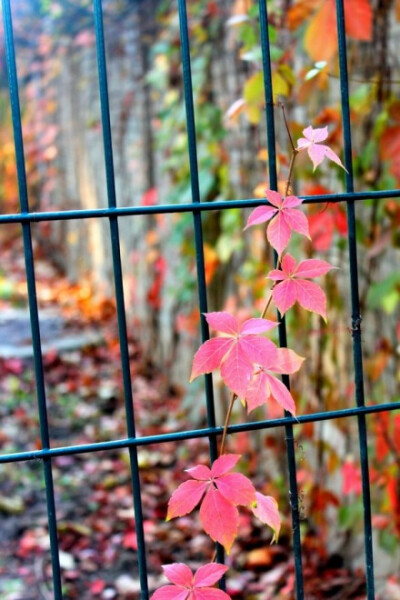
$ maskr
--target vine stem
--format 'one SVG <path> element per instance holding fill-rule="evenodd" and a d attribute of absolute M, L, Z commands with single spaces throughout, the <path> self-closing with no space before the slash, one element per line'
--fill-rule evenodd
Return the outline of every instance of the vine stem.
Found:
<path fill-rule="evenodd" d="M 285 197 L 286 197 L 289 191 L 294 165 L 298 152 L 299 152 L 294 145 L 286 117 L 285 108 L 283 104 L 281 104 L 282 112 L 285 126 L 292 150 L 289 167 L 288 177 L 286 182 Z M 226 442 L 228 428 L 234 404 L 237 397 L 235 393 L 232 392 L 225 420 L 219 453 L 219 457 L 224 453 Z M 272 300 L 272 292 L 261 314 L 261 319 L 265 318 Z M 277 267 L 279 270 L 281 263 L 281 259 L 278 259 Z M 275 282 L 271 289 L 271 293 L 276 284 Z"/>
<path fill-rule="evenodd" d="M 293 147 L 289 166 L 289 170 L 288 177 L 286 182 L 285 195 L 284 193 L 285 199 L 288 194 L 290 189 L 290 183 L 293 171 L 295 160 L 299 151 L 295 148 Z"/>
<path fill-rule="evenodd" d="M 230 419 L 235 401 L 237 397 L 237 396 L 233 391 L 230 398 L 230 400 L 229 405 L 226 416 L 223 430 L 219 455 L 221 457 L 224 452 L 226 443 L 227 431 L 229 425 Z"/>
<path fill-rule="evenodd" d="M 295 160 L 299 151 L 295 148 L 286 117 L 284 105 L 282 103 L 281 107 L 284 121 L 292 150 L 290 161 L 289 168 L 284 197 L 286 198 L 290 189 L 290 184 L 293 172 Z M 225 449 L 228 429 L 234 404 L 237 398 L 236 394 L 232 391 L 225 419 L 219 452 L 219 457 L 223 455 Z M 271 289 L 271 293 L 265 306 L 261 314 L 261 319 L 265 318 L 272 301 L 272 291 L 277 283 L 274 283 Z M 217 551 L 215 550 L 211 560 L 211 562 L 215 562 L 217 554 Z M 281 259 L 280 257 L 275 268 L 279 269 L 281 265 Z"/>

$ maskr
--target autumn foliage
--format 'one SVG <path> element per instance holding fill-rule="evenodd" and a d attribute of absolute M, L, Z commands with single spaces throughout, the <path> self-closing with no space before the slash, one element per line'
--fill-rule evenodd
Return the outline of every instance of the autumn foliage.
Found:
<path fill-rule="evenodd" d="M 231 406 L 238 397 L 249 412 L 273 399 L 292 415 L 296 414 L 295 402 L 287 387 L 275 376 L 279 374 L 294 374 L 300 369 L 304 359 L 291 349 L 278 347 L 265 334 L 274 331 L 278 323 L 265 318 L 266 309 L 262 316 L 248 319 L 241 323 L 235 316 L 225 311 L 204 314 L 209 326 L 219 334 L 204 342 L 194 356 L 190 380 L 219 369 L 223 381 L 231 393 Z M 189 514 L 200 504 L 199 515 L 202 526 L 212 540 L 222 545 L 228 554 L 239 533 L 239 506 L 246 508 L 263 523 L 269 525 L 274 531 L 273 541 L 278 538 L 281 522 L 276 501 L 256 491 L 251 481 L 241 473 L 232 471 L 242 456 L 225 452 L 225 439 L 230 413 L 228 413 L 219 456 L 211 466 L 199 465 L 186 469 L 190 479 L 184 482 L 173 492 L 168 505 L 167 521 Z M 267 239 L 278 255 L 277 267 L 270 271 L 267 278 L 274 282 L 266 308 L 273 302 L 282 316 L 297 302 L 302 307 L 326 319 L 326 297 L 322 289 L 310 279 L 324 275 L 333 268 L 326 260 L 310 259 L 298 262 L 289 252 L 285 252 L 293 232 L 310 237 L 308 219 L 298 208 L 302 203 L 302 199 L 266 189 L 267 204 L 255 209 L 249 217 L 246 227 L 269 222 L 266 232 Z M 168 600 L 172 598 L 209 600 L 228 597 L 226 593 L 209 586 L 216 582 L 226 572 L 227 568 L 211 563 L 199 569 L 194 576 L 185 564 L 166 565 L 163 570 L 172 585 L 160 587 L 152 596 L 152 600 Z M 315 168 L 327 158 L 344 168 L 339 158 L 328 146 L 321 144 L 328 136 L 327 129 L 315 129 L 307 127 L 292 154 L 293 162 L 299 150 L 307 150 Z"/>

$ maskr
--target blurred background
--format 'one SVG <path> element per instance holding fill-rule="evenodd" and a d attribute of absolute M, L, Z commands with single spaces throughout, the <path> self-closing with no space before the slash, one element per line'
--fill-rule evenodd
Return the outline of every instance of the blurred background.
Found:
<path fill-rule="evenodd" d="M 32 229 L 52 447 L 126 437 L 108 220 L 101 218 L 34 223 Z M 93 14 L 90 0 L 15 0 L 12 4 L 30 206 L 32 211 L 57 211 L 106 207 L 107 200 Z M 103 0 L 117 206 L 176 204 L 192 202 L 176 1 L 165 0 Z M 200 342 L 193 222 L 191 214 L 164 214 L 119 218 L 134 403 L 139 436 L 206 425 L 204 384 L 200 379 L 188 385 L 192 357 Z M 189 0 L 188 8 L 201 198 L 203 202 L 263 197 L 268 180 L 264 95 L 257 3 L 249 0 Z M 54 468 L 65 598 L 140 598 L 127 452 L 117 452 L 56 458 Z M 365 598 L 361 482 L 356 421 L 352 418 L 295 426 L 307 598 Z M 396 0 L 349 0 L 345 2 L 356 191 L 397 189 L 400 181 L 400 2 Z M 268 0 L 280 186 L 286 182 L 291 148 L 279 105 L 283 105 L 295 141 L 306 126 L 329 127 L 328 144 L 342 157 L 342 130 L 334 0 Z M 299 415 L 354 406 L 347 229 L 345 205 L 324 203 L 307 206 L 313 243 L 294 235 L 289 250 L 299 258 L 320 257 L 339 267 L 322 281 L 328 297 L 328 322 L 295 307 L 287 316 L 289 346 L 307 359 L 292 385 Z M 397 199 L 358 202 L 356 207 L 366 400 L 370 404 L 399 400 L 400 288 L 400 205 Z M 233 570 L 227 586 L 233 598 L 294 599 L 294 587 L 284 431 L 270 431 L 230 436 L 229 449 L 244 454 L 243 466 L 261 490 L 278 498 L 284 524 L 278 545 L 268 546 L 271 535 L 244 513 L 240 536 L 229 559 Z M 0 442 L 3 453 L 40 447 L 21 226 L 0 224 Z M 0 466 L 0 593 L 5 600 L 32 600 L 52 598 L 44 492 L 40 462 Z M 242 318 L 259 315 L 269 294 L 265 277 L 274 261 L 262 226 L 243 232 L 249 210 L 203 211 L 202 215 L 209 310 L 230 310 Z M 159 585 L 161 564 L 180 560 L 195 566 L 212 556 L 213 548 L 194 517 L 165 524 L 166 504 L 171 493 L 185 477 L 182 469 L 209 456 L 205 442 L 197 440 L 139 450 L 151 588 Z M 400 599 L 400 415 L 394 412 L 368 416 L 376 577 L 380 599 Z M 20 212 L 3 31 L 0 24 L 0 213 Z M 292 192 L 309 195 L 344 191 L 344 171 L 326 163 L 313 174 L 311 161 L 302 154 L 296 162 Z M 214 382 L 218 423 L 223 423 L 228 397 L 217 376 Z M 279 408 L 272 406 L 251 415 L 251 419 L 282 416 Z M 248 418 L 239 406 L 233 417 L 238 423 Z"/>

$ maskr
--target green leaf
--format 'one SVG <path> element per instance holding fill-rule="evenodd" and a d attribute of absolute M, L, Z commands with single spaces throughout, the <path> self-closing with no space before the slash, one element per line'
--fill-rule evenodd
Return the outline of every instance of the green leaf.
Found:
<path fill-rule="evenodd" d="M 338 522 L 341 529 L 346 530 L 352 530 L 356 526 L 362 521 L 363 513 L 363 504 L 361 498 L 348 505 L 340 507 L 338 513 Z"/>
<path fill-rule="evenodd" d="M 371 308 L 383 308 L 387 314 L 392 314 L 396 308 L 400 298 L 400 273 L 394 273 L 382 281 L 374 283 L 370 288 L 367 299 L 368 303 Z"/>
<path fill-rule="evenodd" d="M 384 550 L 390 554 L 394 554 L 398 549 L 398 543 L 399 545 L 398 537 L 385 528 L 379 532 L 379 544 Z"/>
<path fill-rule="evenodd" d="M 264 89 L 263 76 L 262 72 L 258 72 L 252 76 L 246 82 L 244 86 L 244 97 L 245 101 L 249 104 L 254 104 L 258 105 L 262 103 L 264 98 Z"/>

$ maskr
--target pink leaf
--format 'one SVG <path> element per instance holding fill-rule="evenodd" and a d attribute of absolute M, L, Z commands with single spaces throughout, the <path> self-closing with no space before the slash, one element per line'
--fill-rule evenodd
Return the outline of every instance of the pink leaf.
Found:
<path fill-rule="evenodd" d="M 174 586 L 167 586 L 163 586 L 157 590 L 155 592 L 151 597 L 151 600 L 186 600 L 190 592 L 189 588 L 183 590 Z"/>
<path fill-rule="evenodd" d="M 296 283 L 292 280 L 286 280 L 279 284 L 273 289 L 272 293 L 272 297 L 275 304 L 282 315 L 283 315 L 293 306 L 297 299 L 297 292 Z"/>
<path fill-rule="evenodd" d="M 280 256 L 288 244 L 293 230 L 309 237 L 308 221 L 305 215 L 295 208 L 302 203 L 301 199 L 295 196 L 289 196 L 284 198 L 277 192 L 266 189 L 266 197 L 273 207 L 268 207 L 262 206 L 255 209 L 248 218 L 246 229 L 251 226 L 270 221 L 267 230 L 267 239 Z M 311 143 L 306 140 L 307 144 Z"/>
<path fill-rule="evenodd" d="M 190 379 L 190 381 L 202 374 L 210 372 L 218 368 L 234 342 L 232 338 L 212 338 L 201 345 L 194 357 Z"/>
<path fill-rule="evenodd" d="M 205 482 L 193 480 L 190 480 L 180 485 L 171 496 L 168 506 L 167 520 L 185 515 L 192 511 L 200 501 L 206 490 L 209 482 Z"/>
<path fill-rule="evenodd" d="M 191 477 L 197 480 L 205 480 L 209 481 L 210 480 L 212 476 L 212 472 L 211 471 L 207 466 L 203 465 L 199 465 L 185 470 Z"/>
<path fill-rule="evenodd" d="M 278 192 L 273 190 L 266 189 L 265 191 L 267 200 L 273 205 L 277 207 L 277 208 L 281 208 L 283 203 L 282 195 Z"/>
<path fill-rule="evenodd" d="M 173 563 L 168 565 L 164 565 L 163 568 L 165 574 L 168 580 L 175 585 L 187 587 L 191 587 L 193 583 L 193 574 L 190 568 L 186 565 L 182 563 Z"/>
<path fill-rule="evenodd" d="M 288 275 L 293 274 L 296 269 L 296 262 L 292 255 L 288 253 L 283 257 L 281 267 L 287 276 Z"/>
<path fill-rule="evenodd" d="M 268 278 L 278 282 L 272 290 L 272 297 L 279 311 L 283 314 L 297 301 L 304 308 L 321 315 L 326 320 L 326 296 L 322 289 L 316 284 L 303 278 L 318 276 L 325 274 L 333 267 L 325 261 L 314 259 L 307 260 L 300 262 L 297 266 L 293 257 L 288 253 L 282 258 L 281 271 L 280 275 L 278 270 L 274 270 L 269 273 Z"/>
<path fill-rule="evenodd" d="M 271 340 L 257 336 L 248 336 L 240 339 L 239 346 L 242 352 L 246 355 L 250 362 L 255 363 L 262 361 L 267 362 L 275 359 L 276 355 L 276 346 Z"/>
<path fill-rule="evenodd" d="M 265 359 L 275 351 L 275 345 L 269 340 L 259 335 L 278 325 L 276 323 L 265 319 L 255 318 L 246 320 L 239 328 L 238 320 L 225 312 L 206 313 L 207 322 L 213 327 L 229 336 L 213 338 L 203 343 L 194 356 L 191 375 L 191 380 L 203 373 L 207 373 L 220 367 L 222 377 L 228 387 L 240 397 L 247 387 L 252 371 L 252 362 L 258 360 L 261 354 Z"/>
<path fill-rule="evenodd" d="M 200 567 L 195 574 L 194 579 L 194 587 L 204 587 L 211 586 L 218 582 L 228 569 L 228 567 L 224 565 L 216 563 L 211 563 Z"/>
<path fill-rule="evenodd" d="M 235 344 L 228 356 L 223 363 L 221 367 L 221 376 L 227 386 L 240 398 L 242 398 L 249 382 L 253 371 L 253 366 L 249 359 L 239 344 Z"/>
<path fill-rule="evenodd" d="M 272 497 L 266 496 L 258 492 L 256 494 L 257 502 L 257 506 L 252 509 L 254 515 L 262 522 L 270 526 L 274 532 L 274 536 L 271 542 L 277 541 L 279 534 L 281 525 L 281 521 L 276 500 Z"/>
<path fill-rule="evenodd" d="M 200 510 L 200 517 L 203 527 L 206 532 L 213 540 L 218 542 L 223 545 L 228 555 L 233 542 L 237 535 L 239 522 L 239 515 L 235 506 L 230 502 L 214 487 L 210 487 L 202 503 Z"/>
<path fill-rule="evenodd" d="M 164 566 L 163 568 L 167 577 L 174 585 L 163 586 L 152 595 L 151 600 L 229 600 L 231 599 L 225 592 L 208 586 L 215 584 L 226 572 L 229 567 L 215 563 L 210 563 L 199 568 L 196 572 L 194 576 L 191 570 L 184 563 L 176 563 Z"/>
<path fill-rule="evenodd" d="M 233 316 L 226 312 L 223 311 L 219 312 L 213 312 L 204 314 L 209 325 L 214 329 L 230 335 L 235 335 L 238 331 L 238 327 L 239 327 L 237 319 Z"/>
<path fill-rule="evenodd" d="M 288 196 L 284 199 L 283 203 L 283 207 L 286 209 L 290 208 L 294 208 L 302 204 L 303 200 L 297 197 L 292 195 L 293 196 Z"/>
<path fill-rule="evenodd" d="M 230 596 L 225 592 L 216 588 L 198 588 L 193 593 L 193 600 L 231 600 Z"/>
<path fill-rule="evenodd" d="M 286 279 L 286 276 L 284 272 L 278 269 L 273 269 L 275 270 L 271 270 L 268 275 L 268 279 L 270 279 L 276 281 L 281 281 Z"/>
<path fill-rule="evenodd" d="M 247 406 L 248 413 L 259 407 L 266 403 L 269 397 L 269 389 L 267 375 L 263 370 L 261 370 L 254 375 L 246 392 L 245 398 Z"/>
<path fill-rule="evenodd" d="M 252 318 L 245 321 L 239 330 L 242 335 L 247 335 L 265 333 L 273 328 L 277 327 L 278 323 L 276 322 L 261 318 Z"/>
<path fill-rule="evenodd" d="M 276 250 L 279 256 L 281 255 L 283 251 L 287 246 L 289 242 L 291 235 L 291 228 L 287 223 L 281 211 L 280 211 L 268 226 L 267 231 L 267 238 L 272 247 Z"/>
<path fill-rule="evenodd" d="M 217 458 L 213 463 L 210 473 L 212 477 L 217 478 L 231 470 L 237 463 L 240 460 L 241 456 L 240 454 L 224 454 Z"/>
<path fill-rule="evenodd" d="M 285 374 L 292 374 L 298 371 L 301 367 L 305 359 L 292 350 L 285 348 L 277 348 L 277 357 L 276 361 L 270 366 L 264 365 L 270 370 L 276 373 Z"/>
<path fill-rule="evenodd" d="M 305 214 L 295 209 L 286 209 L 284 214 L 284 218 L 287 225 L 293 230 L 309 238 L 310 238 L 308 220 Z"/>
<path fill-rule="evenodd" d="M 297 299 L 301 306 L 307 310 L 320 314 L 326 321 L 326 296 L 322 289 L 316 284 L 310 281 L 304 280 L 296 280 L 297 295 Z"/>
<path fill-rule="evenodd" d="M 271 396 L 279 403 L 282 407 L 293 415 L 297 414 L 296 413 L 296 409 L 294 401 L 289 391 L 285 385 L 279 380 L 277 378 L 267 374 L 267 379 Z"/>
<path fill-rule="evenodd" d="M 330 270 L 334 267 L 331 264 L 323 260 L 313 259 L 309 259 L 301 262 L 298 266 L 295 273 L 296 277 L 307 278 L 312 278 L 325 275 Z"/>
<path fill-rule="evenodd" d="M 269 221 L 277 212 L 277 208 L 269 206 L 260 206 L 255 208 L 249 216 L 247 222 L 245 230 L 251 226 L 263 223 Z"/>
<path fill-rule="evenodd" d="M 248 478 L 239 473 L 229 473 L 218 478 L 215 482 L 218 489 L 228 501 L 235 505 L 250 506 L 256 499 L 254 486 Z"/>
<path fill-rule="evenodd" d="M 325 158 L 327 158 L 340 166 L 345 170 L 346 170 L 340 159 L 330 147 L 319 143 L 323 141 L 328 137 L 328 131 L 327 127 L 318 129 L 314 129 L 310 126 L 303 130 L 304 139 L 303 137 L 298 140 L 297 151 L 307 150 L 315 171 L 316 167 L 320 165 Z"/>

